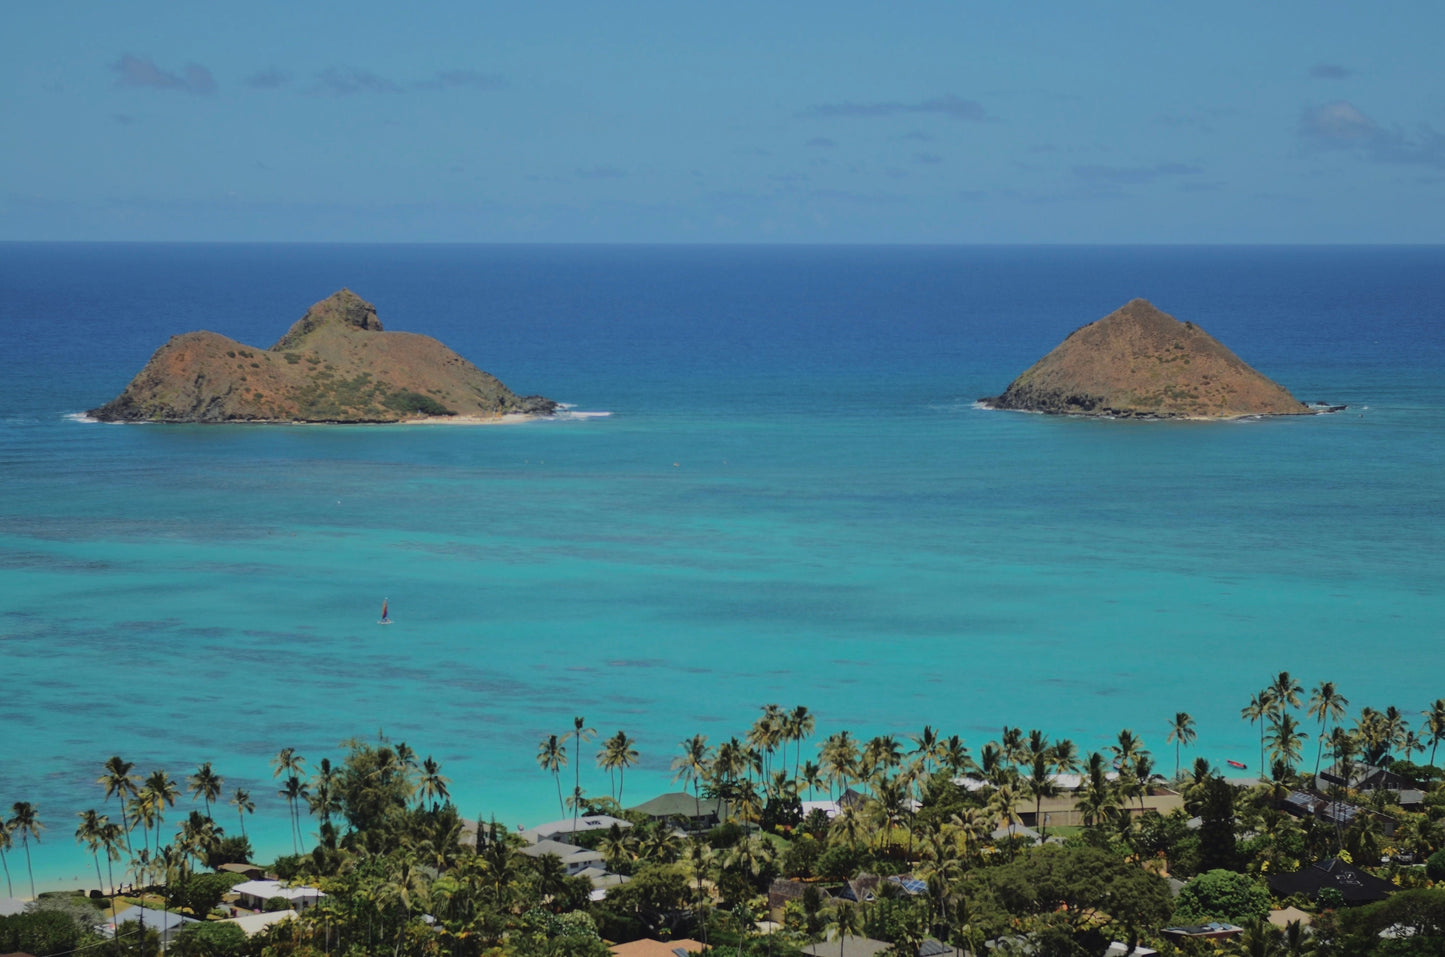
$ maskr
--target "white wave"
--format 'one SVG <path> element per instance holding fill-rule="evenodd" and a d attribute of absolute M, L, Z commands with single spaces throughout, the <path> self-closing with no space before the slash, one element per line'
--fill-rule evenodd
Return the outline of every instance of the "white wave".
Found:
<path fill-rule="evenodd" d="M 83 423 L 90 423 L 97 424 L 101 421 L 94 418 L 83 412 L 62 413 L 62 418 L 68 421 Z"/>
<path fill-rule="evenodd" d="M 571 407 L 561 406 L 565 410 L 555 414 L 553 418 L 562 419 L 583 419 L 609 417 L 614 414 L 610 411 L 571 411 Z"/>

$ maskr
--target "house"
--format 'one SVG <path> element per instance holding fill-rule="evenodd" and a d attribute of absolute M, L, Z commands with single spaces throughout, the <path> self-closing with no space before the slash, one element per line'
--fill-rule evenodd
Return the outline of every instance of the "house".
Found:
<path fill-rule="evenodd" d="M 304 886 L 291 886 L 275 880 L 246 881 L 233 887 L 232 891 L 239 895 L 237 906 L 259 911 L 263 909 L 267 900 L 277 897 L 287 900 L 293 909 L 298 912 L 315 903 L 326 894 L 316 888 Z"/>
<path fill-rule="evenodd" d="M 1318 776 L 1321 782 L 1328 785 L 1343 786 L 1356 790 L 1399 790 L 1415 788 L 1415 783 L 1383 767 L 1362 763 L 1337 763 L 1321 771 Z"/>
<path fill-rule="evenodd" d="M 614 957 L 683 957 L 703 951 L 705 945 L 698 941 L 686 938 L 669 941 L 661 941 L 650 938 L 643 939 L 615 945 L 609 948 Z"/>
<path fill-rule="evenodd" d="M 629 882 L 631 878 L 627 876 L 608 872 L 600 867 L 589 867 L 580 872 L 576 876 L 588 879 L 591 883 L 593 888 L 589 895 L 589 900 L 596 902 L 605 899 L 609 890 Z"/>
<path fill-rule="evenodd" d="M 605 856 L 598 851 L 554 840 L 546 839 L 533 844 L 520 848 L 519 852 L 534 859 L 550 855 L 559 858 L 567 872 L 568 876 L 577 876 L 586 869 L 596 867 L 605 868 Z"/>
<path fill-rule="evenodd" d="M 265 878 L 264 870 L 255 864 L 240 862 L 222 864 L 216 870 L 221 873 L 237 874 L 251 880 L 261 880 Z"/>
<path fill-rule="evenodd" d="M 1342 827 L 1348 827 L 1359 814 L 1370 814 L 1378 821 L 1385 836 L 1393 836 L 1397 825 L 1396 820 L 1388 815 L 1379 814 L 1346 801 L 1323 796 L 1311 791 L 1291 791 L 1280 804 L 1281 809 L 1297 817 L 1314 817 L 1328 825 Z"/>
<path fill-rule="evenodd" d="M 520 836 L 529 843 L 535 843 L 546 840 L 557 841 L 565 841 L 573 838 L 579 833 L 601 830 L 608 830 L 614 825 L 624 829 L 632 827 L 630 822 L 606 815 L 589 815 L 545 823 L 522 831 Z"/>
<path fill-rule="evenodd" d="M 654 820 L 670 822 L 687 830 L 705 830 L 716 826 L 727 817 L 727 804 L 720 798 L 700 799 L 694 795 L 683 792 L 674 792 L 661 795 L 628 809 L 645 815 Z"/>
<path fill-rule="evenodd" d="M 1298 894 L 1314 899 L 1323 888 L 1333 888 L 1339 892 L 1347 905 L 1358 905 L 1382 900 L 1397 889 L 1393 883 L 1370 874 L 1337 857 L 1310 865 L 1296 873 L 1270 875 L 1267 882 L 1272 893 L 1281 898 Z"/>
<path fill-rule="evenodd" d="M 163 943 L 170 944 L 184 925 L 198 923 L 194 918 L 186 917 L 174 911 L 155 910 L 137 905 L 133 905 L 117 914 L 113 922 L 107 924 L 104 929 L 107 936 L 114 937 L 119 927 L 128 922 L 133 922 L 143 926 L 147 931 L 154 929 L 159 932 Z"/>
<path fill-rule="evenodd" d="M 891 944 L 869 938 L 846 935 L 841 940 L 825 941 L 804 946 L 801 952 L 812 957 L 874 957 L 892 946 Z"/>
<path fill-rule="evenodd" d="M 1243 933 L 1243 928 L 1236 925 L 1215 921 L 1206 924 L 1168 927 L 1162 929 L 1161 933 L 1172 937 L 1181 938 L 1220 940 L 1236 937 Z"/>

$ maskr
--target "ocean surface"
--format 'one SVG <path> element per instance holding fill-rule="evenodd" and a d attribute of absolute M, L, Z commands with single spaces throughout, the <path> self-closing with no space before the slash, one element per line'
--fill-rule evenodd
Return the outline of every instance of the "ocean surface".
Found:
<path fill-rule="evenodd" d="M 1238 712 L 1277 670 L 1338 684 L 1352 704 L 1420 712 L 1445 689 L 1445 247 L 632 247 L 0 244 L 0 809 L 29 800 L 47 828 L 31 852 L 40 883 L 90 887 L 91 858 L 72 838 L 79 810 L 118 811 L 94 782 L 112 753 L 183 781 L 204 760 L 257 802 L 245 825 L 262 859 L 290 849 L 287 815 L 269 764 L 283 746 L 338 760 L 342 739 L 384 734 L 440 761 L 461 812 L 526 825 L 560 817 L 553 780 L 534 761 L 539 740 L 583 716 L 601 735 L 584 749 L 580 782 L 591 795 L 609 791 L 594 752 L 618 728 L 638 738 L 642 764 L 625 777 L 628 805 L 670 789 L 668 766 L 684 736 L 741 736 L 766 702 L 812 709 L 818 732 L 910 736 L 930 724 L 979 748 L 1009 723 L 1100 749 L 1124 727 L 1143 735 L 1166 775 L 1175 769 L 1168 722 L 1180 709 L 1195 715 L 1200 739 L 1183 756 L 1258 763 L 1258 733 Z M 386 328 L 432 334 L 521 393 L 540 393 L 596 415 L 497 427 L 120 426 L 86 422 L 77 414 L 113 398 L 170 334 L 205 328 L 267 348 L 314 302 L 345 286 L 374 303 Z M 1341 415 L 1225 423 L 1160 423 L 1062 419 L 977 408 L 1067 334 L 1137 296 L 1202 327 L 1303 400 L 1349 405 Z M 8 862 L 17 892 L 29 892 L 18 837 Z M 215 815 L 231 834 L 240 824 L 225 805 Z M 197 806 L 184 794 L 168 821 Z M 395 624 L 375 624 L 385 597 Z"/>

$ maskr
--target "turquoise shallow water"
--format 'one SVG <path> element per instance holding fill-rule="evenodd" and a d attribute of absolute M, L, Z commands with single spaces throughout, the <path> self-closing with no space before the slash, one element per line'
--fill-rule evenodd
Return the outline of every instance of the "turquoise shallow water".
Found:
<path fill-rule="evenodd" d="M 182 778 L 204 759 L 258 800 L 247 827 L 264 855 L 289 849 L 284 801 L 275 796 L 268 761 L 283 746 L 335 759 L 340 739 L 382 731 L 441 761 L 463 812 L 524 824 L 558 816 L 552 781 L 533 762 L 538 740 L 582 715 L 605 736 L 624 727 L 644 755 L 626 793 L 639 801 L 667 787 L 667 765 L 683 736 L 741 734 L 765 702 L 811 707 L 820 732 L 911 734 L 929 723 L 980 747 L 1007 722 L 1098 748 L 1125 726 L 1143 734 L 1166 773 L 1174 767 L 1167 720 L 1186 709 L 1199 721 L 1198 755 L 1256 762 L 1257 736 L 1238 711 L 1275 670 L 1338 683 L 1353 703 L 1417 711 L 1445 693 L 1442 509 L 1445 249 L 1293 250 L 0 246 L 0 318 L 19 355 L 0 391 L 0 647 L 5 669 L 0 801 L 32 800 L 49 827 L 34 854 L 37 875 L 65 884 L 91 866 L 71 837 L 77 811 L 103 803 L 94 779 L 111 753 Z M 502 428 L 134 427 L 81 423 L 65 416 L 109 399 L 170 333 L 206 327 L 264 347 L 315 300 L 346 284 L 373 301 L 387 327 L 434 334 L 513 386 L 613 415 Z M 1350 403 L 1347 415 L 1225 424 L 1070 421 L 975 408 L 1065 334 L 1138 294 L 1200 324 L 1304 399 Z M 584 789 L 605 793 L 592 745 L 581 772 Z M 396 624 L 374 624 L 384 595 Z"/>

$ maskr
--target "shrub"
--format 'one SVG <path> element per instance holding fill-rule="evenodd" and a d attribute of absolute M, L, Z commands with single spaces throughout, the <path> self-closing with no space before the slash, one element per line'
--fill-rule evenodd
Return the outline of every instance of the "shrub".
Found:
<path fill-rule="evenodd" d="M 1256 881 L 1247 875 L 1221 869 L 1213 869 L 1197 877 L 1183 888 L 1175 903 L 1174 919 L 1189 924 L 1218 919 L 1241 926 L 1268 917 L 1271 899 L 1268 891 Z"/>
<path fill-rule="evenodd" d="M 1436 852 L 1427 859 L 1426 864 L 1426 874 L 1429 879 L 1436 882 L 1445 881 L 1445 849 Z"/>
<path fill-rule="evenodd" d="M 277 912 L 292 909 L 292 904 L 287 898 L 279 896 L 274 896 L 265 900 L 263 907 L 263 912 Z"/>

